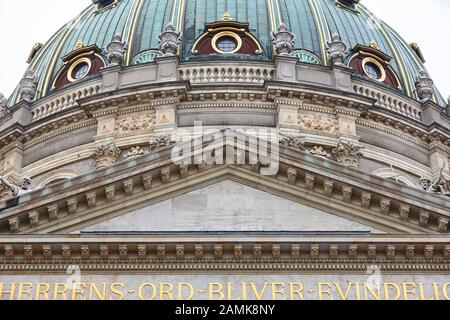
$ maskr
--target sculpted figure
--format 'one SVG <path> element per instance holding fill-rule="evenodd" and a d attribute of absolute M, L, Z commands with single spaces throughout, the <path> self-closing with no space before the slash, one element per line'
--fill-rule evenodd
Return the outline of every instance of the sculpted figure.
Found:
<path fill-rule="evenodd" d="M 25 101 L 31 102 L 36 97 L 37 91 L 38 78 L 35 74 L 34 70 L 30 69 L 26 72 L 26 73 L 24 77 L 20 82 L 19 87 L 19 92 L 22 97 Z"/>
<path fill-rule="evenodd" d="M 11 191 L 11 198 L 14 198 L 21 195 L 31 191 L 30 187 L 31 183 L 31 179 L 28 177 L 24 177 L 18 186 L 5 178 L 1 176 L 0 177 L 0 181 L 4 186 L 5 187 Z"/>
<path fill-rule="evenodd" d="M 4 116 L 7 112 L 6 100 L 7 100 L 3 94 L 3 93 L 0 92 L 0 117 Z"/>
<path fill-rule="evenodd" d="M 431 99 L 433 95 L 433 89 L 434 83 L 433 81 L 425 70 L 420 70 L 416 78 L 415 85 L 417 94 L 419 98 L 419 99 L 424 100 Z"/>
<path fill-rule="evenodd" d="M 425 191 L 439 195 L 450 196 L 450 181 L 444 178 L 443 171 L 445 167 L 446 166 L 443 166 L 440 171 L 440 173 L 438 178 L 433 184 L 430 179 L 423 177 L 420 180 L 420 185 L 424 191 Z"/>

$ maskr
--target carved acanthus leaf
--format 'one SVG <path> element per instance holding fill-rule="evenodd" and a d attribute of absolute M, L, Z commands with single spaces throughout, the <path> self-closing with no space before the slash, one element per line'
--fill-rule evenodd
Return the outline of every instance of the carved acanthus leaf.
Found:
<path fill-rule="evenodd" d="M 144 155 L 145 153 L 145 151 L 139 146 L 133 146 L 125 156 L 125 158 L 129 159 L 139 157 Z"/>
<path fill-rule="evenodd" d="M 355 143 L 348 141 L 340 140 L 336 148 L 332 150 L 333 155 L 338 163 L 345 165 L 345 166 L 358 167 L 360 159 L 363 155 L 362 151 L 363 147 L 360 146 Z"/>
<path fill-rule="evenodd" d="M 153 138 L 150 142 L 150 146 L 151 150 L 154 150 L 170 146 L 176 143 L 176 141 L 169 135 L 164 135 L 166 136 L 161 136 Z"/>
<path fill-rule="evenodd" d="M 96 149 L 92 155 L 96 163 L 96 168 L 100 168 L 113 165 L 117 162 L 117 160 L 121 153 L 120 149 L 116 147 L 115 143 L 111 143 L 107 145 L 100 146 Z"/>

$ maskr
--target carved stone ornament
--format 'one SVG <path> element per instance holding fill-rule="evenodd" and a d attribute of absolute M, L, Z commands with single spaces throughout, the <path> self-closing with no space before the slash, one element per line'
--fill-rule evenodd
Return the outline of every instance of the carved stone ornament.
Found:
<path fill-rule="evenodd" d="M 160 136 L 152 139 L 151 138 L 150 145 L 151 150 L 154 150 L 170 146 L 176 143 L 169 134 L 164 136 Z"/>
<path fill-rule="evenodd" d="M 4 177 L 0 176 L 0 200 L 6 200 L 17 197 L 24 194 L 33 191 L 30 187 L 32 180 L 28 177 L 24 177 L 20 180 L 16 182 L 16 179 L 11 178 L 7 179 Z"/>
<path fill-rule="evenodd" d="M 301 114 L 298 118 L 300 127 L 305 130 L 312 131 L 318 131 L 327 133 L 332 134 L 336 134 L 338 130 L 337 123 L 328 117 L 324 115 Z"/>
<path fill-rule="evenodd" d="M 173 56 L 177 55 L 179 46 L 181 42 L 182 37 L 182 33 L 180 32 L 176 32 L 174 27 L 170 22 L 166 27 L 164 32 L 163 32 L 158 36 L 159 42 L 160 51 L 166 56 Z"/>
<path fill-rule="evenodd" d="M 296 182 L 297 176 L 298 174 L 296 169 L 294 168 L 288 168 L 287 173 L 288 180 L 290 184 L 295 184 Z"/>
<path fill-rule="evenodd" d="M 122 65 L 123 62 L 125 58 L 126 52 L 128 48 L 127 42 L 122 40 L 122 35 L 120 34 L 115 34 L 111 42 L 107 45 L 103 52 L 107 59 L 109 64 L 109 66 L 113 66 Z"/>
<path fill-rule="evenodd" d="M 145 154 L 144 150 L 139 146 L 133 146 L 125 156 L 125 158 L 130 159 L 142 156 Z"/>
<path fill-rule="evenodd" d="M 331 158 L 331 154 L 324 150 L 322 146 L 314 146 L 309 152 L 314 155 L 316 156 L 329 158 L 330 156 Z"/>
<path fill-rule="evenodd" d="M 20 82 L 19 87 L 19 92 L 22 98 L 26 101 L 30 102 L 34 100 L 36 96 L 37 92 L 38 77 L 36 76 L 34 71 L 33 69 L 29 69 L 26 73 L 24 77 Z"/>
<path fill-rule="evenodd" d="M 8 109 L 6 105 L 7 101 L 7 100 L 3 93 L 0 92 L 0 118 L 7 114 L 8 113 Z"/>
<path fill-rule="evenodd" d="M 358 167 L 360 159 L 363 155 L 362 149 L 364 148 L 356 144 L 348 141 L 340 140 L 337 147 L 331 151 L 337 162 L 343 165 L 353 167 Z"/>
<path fill-rule="evenodd" d="M 294 33 L 288 31 L 287 27 L 283 22 L 279 28 L 277 32 L 272 32 L 271 36 L 273 45 L 275 49 L 277 55 L 285 56 L 289 56 L 295 48 L 296 37 Z"/>
<path fill-rule="evenodd" d="M 340 37 L 337 33 L 333 33 L 330 41 L 327 42 L 327 51 L 331 61 L 332 65 L 341 66 L 345 66 L 345 59 L 346 55 L 348 52 L 348 46 L 344 43 L 342 42 Z"/>
<path fill-rule="evenodd" d="M 132 133 L 140 131 L 150 130 L 153 129 L 156 122 L 156 117 L 152 114 L 140 114 L 142 115 L 137 115 L 119 120 L 118 125 L 118 133 L 119 135 L 123 134 Z"/>
<path fill-rule="evenodd" d="M 450 180 L 448 180 L 444 177 L 443 173 L 445 166 L 441 168 L 439 176 L 435 182 L 433 182 L 429 179 L 425 177 L 421 177 L 419 182 L 422 189 L 427 192 L 436 194 L 437 195 L 450 197 Z"/>
<path fill-rule="evenodd" d="M 424 70 L 420 70 L 416 78 L 415 85 L 417 95 L 420 100 L 424 100 L 431 99 L 433 95 L 433 89 L 434 83 L 427 72 Z"/>
<path fill-rule="evenodd" d="M 115 143 L 110 143 L 109 145 L 99 146 L 92 155 L 96 163 L 96 167 L 97 169 L 113 165 L 117 162 L 117 160 L 121 153 L 120 149 L 116 147 Z"/>
<path fill-rule="evenodd" d="M 299 150 L 304 150 L 304 145 L 305 143 L 303 139 L 299 137 L 293 136 L 283 136 L 280 140 L 280 144 L 286 146 L 295 148 Z"/>

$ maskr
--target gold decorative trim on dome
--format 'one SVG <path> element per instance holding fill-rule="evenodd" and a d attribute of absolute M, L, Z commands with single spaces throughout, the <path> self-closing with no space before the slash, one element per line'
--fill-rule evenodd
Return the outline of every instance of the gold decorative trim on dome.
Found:
<path fill-rule="evenodd" d="M 217 53 L 226 54 L 233 54 L 239 51 L 242 47 L 243 42 L 242 41 L 241 37 L 239 37 L 236 33 L 228 31 L 224 31 L 215 35 L 212 40 L 211 44 L 213 48 Z M 223 51 L 218 48 L 218 41 L 225 37 L 230 37 L 236 40 L 236 46 L 234 50 L 227 52 Z"/>
<path fill-rule="evenodd" d="M 263 51 L 262 47 L 258 40 L 249 32 L 249 24 L 231 20 L 229 21 L 218 21 L 209 23 L 205 23 L 205 28 L 204 33 L 197 38 L 191 50 L 192 54 L 196 55 L 200 53 L 199 48 L 204 41 L 208 41 L 208 36 L 210 39 L 210 46 L 212 49 L 208 54 L 214 53 L 225 54 L 223 55 L 237 53 L 248 45 L 248 40 L 246 45 L 245 39 L 251 40 L 251 46 L 254 47 L 252 54 L 260 55 Z M 226 36 L 232 37 L 236 42 L 236 48 L 229 52 L 222 51 L 218 48 L 217 41 Z"/>
<path fill-rule="evenodd" d="M 29 55 L 27 59 L 27 63 L 30 64 L 38 52 L 42 49 L 44 45 L 41 43 L 36 43 L 32 48 Z"/>
<path fill-rule="evenodd" d="M 378 50 L 380 49 L 377 42 L 375 40 L 371 40 L 369 44 L 370 47 Z"/>
<path fill-rule="evenodd" d="M 221 20 L 222 21 L 232 21 L 233 19 L 230 13 L 229 12 L 225 12 L 222 17 Z"/>
<path fill-rule="evenodd" d="M 375 25 L 379 31 L 380 31 L 387 42 L 394 55 L 394 57 L 399 67 L 400 74 L 405 86 L 406 95 L 411 96 L 411 85 L 409 80 L 406 74 L 404 65 L 402 60 L 396 48 L 391 39 L 382 25 L 378 19 L 370 12 L 361 5 L 360 8 L 371 20 Z"/>
<path fill-rule="evenodd" d="M 129 18 L 131 17 L 129 33 L 127 38 L 128 46 L 129 48 L 133 48 L 134 40 L 137 26 L 140 15 L 141 12 L 144 4 L 144 0 L 138 0 L 138 2 L 136 2 L 136 6 L 134 8 L 131 12 L 131 16 L 127 17 Z M 127 50 L 126 57 L 126 65 L 130 65 L 132 57 L 131 54 L 131 50 Z M 127 19 L 127 24 L 129 23 L 129 19 L 128 21 Z"/>
<path fill-rule="evenodd" d="M 92 63 L 90 59 L 86 57 L 84 57 L 79 59 L 71 65 L 67 73 L 67 78 L 69 81 L 70 82 L 75 82 L 82 79 L 86 77 L 92 68 Z M 88 66 L 88 69 L 83 76 L 79 78 L 75 78 L 73 77 L 73 73 L 76 67 L 77 67 L 85 62 Z"/>
<path fill-rule="evenodd" d="M 362 62 L 362 66 L 365 74 L 370 78 L 379 82 L 384 82 L 386 79 L 386 71 L 385 69 L 378 60 L 371 57 L 366 57 Z M 369 74 L 368 74 L 366 70 L 366 65 L 369 63 L 371 63 L 375 65 L 378 69 L 381 75 L 380 78 L 375 78 Z"/>
<path fill-rule="evenodd" d="M 331 34 L 324 31 L 325 30 L 330 31 L 325 19 L 325 25 L 319 12 L 319 8 L 320 6 L 320 11 L 323 12 L 323 8 L 318 4 L 317 4 L 315 0 L 308 0 L 311 11 L 314 17 L 315 22 L 316 26 L 320 39 L 320 43 L 322 54 L 323 60 L 323 64 L 326 65 L 328 64 L 328 55 L 326 49 L 326 45 L 327 39 L 331 38 Z"/>
<path fill-rule="evenodd" d="M 82 40 L 78 40 L 75 45 L 73 49 L 73 50 L 77 50 L 83 48 L 84 46 L 84 41 Z"/>
<path fill-rule="evenodd" d="M 92 11 L 94 7 L 90 6 L 79 16 L 70 23 L 66 25 L 63 37 L 59 40 L 58 46 L 54 53 L 50 62 L 49 68 L 48 68 L 45 76 L 45 80 L 42 91 L 40 95 L 41 97 L 46 96 L 48 92 L 52 74 L 58 61 L 58 59 L 65 44 L 67 40 L 81 20 L 85 18 Z"/>

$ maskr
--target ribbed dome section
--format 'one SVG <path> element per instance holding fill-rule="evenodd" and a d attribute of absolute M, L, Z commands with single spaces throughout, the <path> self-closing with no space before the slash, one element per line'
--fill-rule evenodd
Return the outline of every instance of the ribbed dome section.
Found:
<path fill-rule="evenodd" d="M 296 45 L 298 49 L 307 50 L 317 56 L 323 65 L 329 64 L 326 52 L 326 43 L 333 32 L 337 32 L 351 49 L 358 44 L 366 45 L 375 40 L 381 51 L 392 57 L 391 65 L 399 78 L 404 95 L 417 99 L 414 87 L 414 82 L 417 71 L 424 68 L 420 59 L 407 42 L 402 39 L 393 29 L 371 14 L 369 10 L 362 5 L 358 5 L 357 12 L 337 6 L 335 0 L 118 0 L 117 5 L 106 10 L 98 11 L 97 5 L 92 4 L 74 19 L 63 27 L 39 50 L 30 64 L 39 78 L 39 99 L 53 93 L 52 85 L 63 64 L 63 57 L 73 51 L 76 44 L 81 41 L 86 46 L 95 45 L 102 49 L 110 42 L 114 34 L 121 33 L 128 42 L 130 48 L 125 65 L 133 65 L 133 60 L 139 53 L 158 48 L 158 36 L 169 22 L 184 34 L 181 50 L 181 60 L 186 61 L 210 58 L 194 56 L 191 50 L 197 38 L 203 33 L 206 23 L 219 21 L 225 12 L 229 12 L 234 20 L 249 23 L 250 31 L 260 43 L 263 49 L 262 55 L 245 57 L 250 60 L 271 60 L 273 56 L 270 34 L 284 22 L 297 37 Z M 17 89 L 9 100 L 10 107 L 20 100 Z M 444 106 L 445 102 L 436 89 L 433 100 Z M 228 56 L 222 59 L 244 59 L 242 56 Z M 213 59 L 221 59 L 215 55 Z"/>

